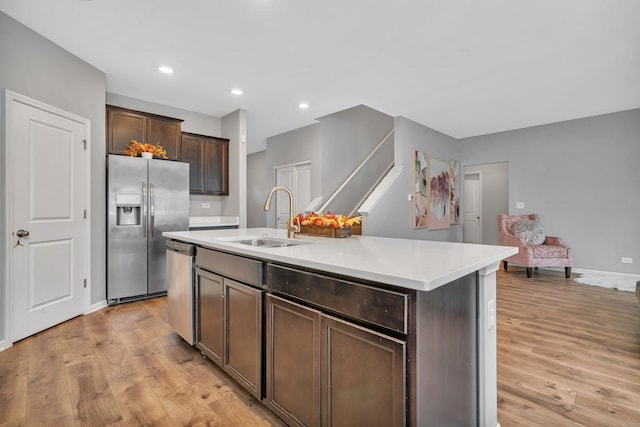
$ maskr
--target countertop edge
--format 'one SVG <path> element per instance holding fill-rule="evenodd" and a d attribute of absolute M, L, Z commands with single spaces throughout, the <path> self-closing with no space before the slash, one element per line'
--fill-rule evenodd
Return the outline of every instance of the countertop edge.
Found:
<path fill-rule="evenodd" d="M 163 236 L 173 239 L 239 255 L 301 267 L 385 284 L 413 290 L 427 292 L 435 289 L 478 270 L 497 263 L 501 260 L 517 253 L 518 249 L 513 247 L 484 245 L 495 253 L 471 263 L 466 263 L 445 273 L 426 279 L 420 279 L 413 277 L 404 277 L 393 274 L 381 272 L 373 272 L 352 266 L 338 265 L 315 261 L 311 259 L 299 259 L 288 253 L 287 248 L 279 249 L 262 249 L 231 242 L 222 238 L 206 238 L 189 236 L 190 232 L 164 232 Z M 267 229 L 254 229 L 262 231 L 266 230 L 271 231 L 272 235 L 283 238 L 283 230 Z M 315 242 L 321 242 L 329 238 L 308 238 Z M 300 236 L 298 240 L 306 240 L 308 236 Z M 410 242 L 414 242 L 409 239 L 401 239 Z M 504 250 L 496 251 L 496 248 L 500 248 Z"/>

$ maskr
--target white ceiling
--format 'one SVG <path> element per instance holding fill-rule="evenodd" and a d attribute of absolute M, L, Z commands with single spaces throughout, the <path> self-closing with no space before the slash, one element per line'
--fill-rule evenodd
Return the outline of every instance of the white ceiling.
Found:
<path fill-rule="evenodd" d="M 457 138 L 472 136 L 636 108 L 640 107 L 640 0 L 395 0 L 391 1 L 349 0 L 0 0 L 1 10 L 106 73 L 107 91 L 220 117 L 240 107 L 248 111 L 248 152 L 264 150 L 265 138 L 312 123 L 313 119 L 362 103 L 393 116 L 401 115 Z M 156 68 L 163 63 L 175 67 L 174 75 L 161 75 Z M 232 87 L 242 87 L 244 96 L 230 95 Z M 311 105 L 306 111 L 297 107 L 303 100 Z"/>

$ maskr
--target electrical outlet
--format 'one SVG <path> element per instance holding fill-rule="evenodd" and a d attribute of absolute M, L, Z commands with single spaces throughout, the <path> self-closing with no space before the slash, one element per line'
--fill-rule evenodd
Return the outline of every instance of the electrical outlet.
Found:
<path fill-rule="evenodd" d="M 516 202 L 516 209 L 524 209 L 524 202 Z"/>
<path fill-rule="evenodd" d="M 629 263 L 629 264 L 633 263 L 633 259 L 631 258 L 625 257 L 621 257 L 621 262 L 624 263 Z"/>
<path fill-rule="evenodd" d="M 202 206 L 203 209 L 207 209 L 210 208 L 210 203 L 203 202 L 201 206 Z"/>
<path fill-rule="evenodd" d="M 490 300 L 488 303 L 488 317 L 487 315 L 488 323 L 488 329 L 490 329 L 494 327 L 496 323 L 496 317 L 495 300 Z"/>

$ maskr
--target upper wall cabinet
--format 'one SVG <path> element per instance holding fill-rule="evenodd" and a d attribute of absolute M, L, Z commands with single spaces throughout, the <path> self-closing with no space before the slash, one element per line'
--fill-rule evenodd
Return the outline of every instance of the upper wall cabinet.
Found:
<path fill-rule="evenodd" d="M 229 172 L 228 168 L 229 162 L 229 140 L 190 133 L 182 133 L 182 148 L 181 157 L 182 161 L 190 164 L 190 193 L 195 194 L 228 195 L 228 191 Z"/>
<path fill-rule="evenodd" d="M 107 150 L 109 154 L 122 154 L 132 139 L 143 143 L 159 144 L 166 149 L 168 160 L 180 160 L 181 152 L 181 124 L 183 120 L 172 118 L 111 106 L 107 106 Z"/>

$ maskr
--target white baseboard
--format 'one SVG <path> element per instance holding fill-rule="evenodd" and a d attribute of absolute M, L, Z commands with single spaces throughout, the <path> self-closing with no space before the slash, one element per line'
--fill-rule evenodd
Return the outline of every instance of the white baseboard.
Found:
<path fill-rule="evenodd" d="M 636 282 L 640 281 L 640 275 L 624 273 L 576 268 L 572 268 L 572 278 L 576 283 L 588 285 L 620 290 L 620 291 L 635 292 L 636 286 Z M 555 271 L 564 272 L 564 267 L 540 267 L 540 269 Z M 512 264 L 521 267 L 519 264 Z"/>
<path fill-rule="evenodd" d="M 97 303 L 91 305 L 90 312 L 91 313 L 92 313 L 108 306 L 107 301 L 108 300 L 104 300 Z"/>
<path fill-rule="evenodd" d="M 12 346 L 10 345 L 6 346 L 7 340 L 5 339 L 1 340 L 0 341 L 0 351 L 6 350 L 8 348 Z"/>

